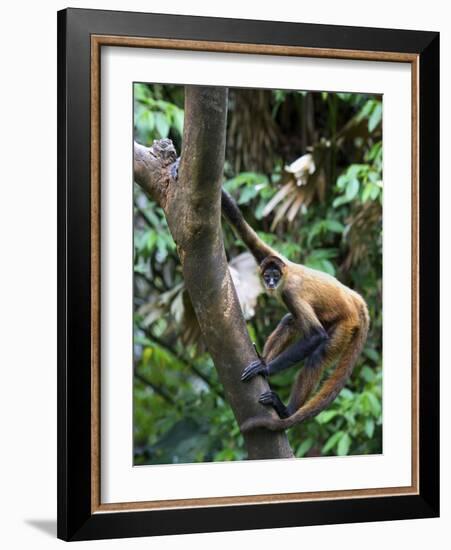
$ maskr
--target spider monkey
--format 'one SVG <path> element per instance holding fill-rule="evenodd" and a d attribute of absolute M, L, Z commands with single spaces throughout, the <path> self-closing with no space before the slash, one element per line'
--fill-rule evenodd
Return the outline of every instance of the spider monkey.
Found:
<path fill-rule="evenodd" d="M 241 380 L 245 382 L 260 374 L 267 377 L 306 360 L 304 366 L 300 371 L 292 387 L 289 403 L 286 407 L 274 391 L 265 392 L 260 397 L 259 402 L 273 407 L 280 418 L 265 418 L 256 416 L 245 421 L 241 427 L 243 432 L 259 428 L 274 430 L 286 429 L 316 415 L 333 401 L 344 386 L 349 377 L 366 340 L 369 327 L 369 317 L 366 303 L 360 295 L 344 285 L 331 275 L 289 261 L 261 240 L 245 220 L 238 206 L 229 194 L 222 190 L 222 213 L 248 247 L 260 266 L 260 272 L 266 292 L 280 299 L 291 313 L 284 316 L 265 343 L 262 357 L 248 365 L 242 373 Z M 331 375 L 314 395 L 315 390 L 325 369 L 334 363 L 338 363 Z"/>

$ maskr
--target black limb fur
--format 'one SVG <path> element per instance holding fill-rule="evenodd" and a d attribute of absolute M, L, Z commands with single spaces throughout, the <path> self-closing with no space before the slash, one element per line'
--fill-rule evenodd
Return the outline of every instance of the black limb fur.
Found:
<path fill-rule="evenodd" d="M 315 363 L 317 356 L 321 357 L 324 352 L 328 339 L 329 338 L 326 331 L 316 331 L 309 337 L 294 343 L 268 364 L 268 371 L 269 375 L 276 373 L 291 367 L 308 357 L 314 355 L 315 357 Z"/>
<path fill-rule="evenodd" d="M 330 337 L 326 334 L 319 344 L 308 357 L 305 363 L 305 368 L 313 369 L 321 365 L 324 359 L 326 353 L 327 347 Z"/>

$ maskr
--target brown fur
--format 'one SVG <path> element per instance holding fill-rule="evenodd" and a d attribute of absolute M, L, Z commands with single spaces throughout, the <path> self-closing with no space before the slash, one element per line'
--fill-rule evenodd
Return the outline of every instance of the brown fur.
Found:
<path fill-rule="evenodd" d="M 283 275 L 277 289 L 269 291 L 284 302 L 291 315 L 285 316 L 267 340 L 263 352 L 264 359 L 269 362 L 285 350 L 296 337 L 307 337 L 313 329 L 325 329 L 329 335 L 324 357 L 318 366 L 302 368 L 293 385 L 288 409 L 296 412 L 284 419 L 262 417 L 258 416 L 245 421 L 241 428 L 242 432 L 264 427 L 271 430 L 283 430 L 316 415 L 333 401 L 344 386 L 350 375 L 366 340 L 369 327 L 369 317 L 366 303 L 360 295 L 329 275 L 289 261 L 263 242 L 247 223 L 232 198 L 223 191 L 222 201 L 224 214 L 248 247 L 260 264 L 261 275 L 269 266 L 276 265 Z M 312 396 L 324 371 L 337 362 L 336 368 L 316 393 Z"/>
<path fill-rule="evenodd" d="M 296 335 L 305 335 L 316 326 L 322 326 L 329 332 L 330 336 L 322 364 L 312 368 L 303 368 L 299 373 L 293 385 L 288 407 L 295 412 L 286 419 L 255 417 L 244 422 L 240 429 L 247 431 L 262 427 L 272 430 L 280 430 L 288 428 L 318 414 L 332 402 L 344 386 L 349 377 L 366 340 L 369 324 L 369 318 L 366 304 L 359 294 L 345 286 L 332 276 L 289 262 L 283 272 L 283 279 L 280 292 L 282 299 L 293 315 L 293 320 L 296 328 L 290 327 L 289 338 L 279 327 L 270 335 L 264 350 L 264 359 L 269 361 L 286 349 Z M 324 371 L 338 361 L 335 369 L 316 394 L 311 397 Z"/>

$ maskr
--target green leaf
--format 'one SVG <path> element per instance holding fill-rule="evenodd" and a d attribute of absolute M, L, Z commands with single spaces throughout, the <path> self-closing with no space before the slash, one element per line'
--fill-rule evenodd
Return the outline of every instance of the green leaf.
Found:
<path fill-rule="evenodd" d="M 342 195 L 336 198 L 335 198 L 332 204 L 333 207 L 336 208 L 339 206 L 340 206 L 349 202 L 350 202 L 346 195 Z"/>
<path fill-rule="evenodd" d="M 153 351 L 151 347 L 145 347 L 142 354 L 142 363 L 145 364 L 149 363 L 150 360 L 152 355 Z"/>
<path fill-rule="evenodd" d="M 382 119 L 382 103 L 378 102 L 371 114 L 369 118 L 368 125 L 368 129 L 370 133 L 376 128 L 381 121 Z"/>
<path fill-rule="evenodd" d="M 327 259 L 334 258 L 338 256 L 338 250 L 334 248 L 325 248 L 321 249 L 318 249 L 313 251 L 309 256 L 309 258 L 320 260 L 323 259 Z"/>
<path fill-rule="evenodd" d="M 375 425 L 374 420 L 370 418 L 368 418 L 365 423 L 364 429 L 366 434 L 368 438 L 372 438 L 374 433 Z"/>
<path fill-rule="evenodd" d="M 343 388 L 340 393 L 340 396 L 346 399 L 353 399 L 354 397 L 354 393 L 348 388 Z"/>
<path fill-rule="evenodd" d="M 378 363 L 380 358 L 379 354 L 375 349 L 369 348 L 365 348 L 364 350 L 364 354 L 375 363 Z"/>
<path fill-rule="evenodd" d="M 363 190 L 362 195 L 362 201 L 363 203 L 367 202 L 370 197 L 372 186 L 371 184 L 366 184 Z"/>
<path fill-rule="evenodd" d="M 325 228 L 329 231 L 337 233 L 343 233 L 344 229 L 345 229 L 343 225 L 339 222 L 336 220 L 324 220 L 323 224 Z"/>
<path fill-rule="evenodd" d="M 254 186 L 249 186 L 244 188 L 240 195 L 238 202 L 238 204 L 247 204 L 251 200 L 258 195 L 258 189 Z"/>
<path fill-rule="evenodd" d="M 234 451 L 230 449 L 223 449 L 216 454 L 214 458 L 215 461 L 227 461 L 234 460 L 236 459 Z"/>
<path fill-rule="evenodd" d="M 382 141 L 379 141 L 373 145 L 369 151 L 364 158 L 368 161 L 372 161 L 376 159 L 382 152 Z"/>
<path fill-rule="evenodd" d="M 184 117 L 184 111 L 181 109 L 176 109 L 173 117 L 174 125 L 181 137 L 183 135 Z"/>
<path fill-rule="evenodd" d="M 368 173 L 368 177 L 369 181 L 375 184 L 380 180 L 380 173 L 373 170 Z"/>
<path fill-rule="evenodd" d="M 147 129 L 150 133 L 154 128 L 155 124 L 155 119 L 154 114 L 151 110 L 146 110 L 145 113 L 145 117 L 144 115 L 143 120 L 147 127 Z"/>
<path fill-rule="evenodd" d="M 374 381 L 375 375 L 373 370 L 366 365 L 365 364 L 362 368 L 361 373 L 362 378 L 367 382 L 369 383 Z"/>
<path fill-rule="evenodd" d="M 308 243 L 310 246 L 315 236 L 319 235 L 328 231 L 338 233 L 343 233 L 345 228 L 341 223 L 336 220 L 329 219 L 325 219 L 315 223 L 310 231 L 308 238 Z"/>
<path fill-rule="evenodd" d="M 368 396 L 367 392 L 364 393 L 359 396 L 359 404 L 363 413 L 363 414 L 367 415 L 371 413 L 371 407 Z"/>
<path fill-rule="evenodd" d="M 355 415 L 352 411 L 346 411 L 343 416 L 346 420 L 348 424 L 348 429 L 356 424 Z"/>
<path fill-rule="evenodd" d="M 328 411 L 323 411 L 316 417 L 316 421 L 320 424 L 326 424 L 335 417 L 338 413 L 338 411 L 332 410 L 326 410 Z"/>
<path fill-rule="evenodd" d="M 375 185 L 372 185 L 370 193 L 370 197 L 372 200 L 376 200 L 380 195 L 381 190 L 379 186 Z"/>
<path fill-rule="evenodd" d="M 345 102 L 349 102 L 349 101 L 352 97 L 353 94 L 349 93 L 338 92 L 336 95 L 338 96 L 338 98 Z"/>
<path fill-rule="evenodd" d="M 333 275 L 335 275 L 335 268 L 333 264 L 329 259 L 330 258 L 336 257 L 337 253 L 336 249 L 318 249 L 313 252 L 306 258 L 305 263 L 308 267 Z"/>
<path fill-rule="evenodd" d="M 374 105 L 374 100 L 368 100 L 358 114 L 357 117 L 358 120 L 362 120 L 364 118 L 368 117 L 373 109 Z"/>
<path fill-rule="evenodd" d="M 268 178 L 263 174 L 258 173 L 254 172 L 242 172 L 235 177 L 228 180 L 224 183 L 225 188 L 229 191 L 233 191 L 243 185 L 254 185 L 252 186 L 261 185 L 266 185 L 268 182 Z"/>
<path fill-rule="evenodd" d="M 313 444 L 313 439 L 309 438 L 303 441 L 303 442 L 298 448 L 295 454 L 296 457 L 302 457 L 309 451 Z"/>
<path fill-rule="evenodd" d="M 381 185 L 378 179 L 377 183 L 367 183 L 362 194 L 362 202 L 366 202 L 368 199 L 375 200 L 381 195 Z"/>
<path fill-rule="evenodd" d="M 158 238 L 158 235 L 156 231 L 152 230 L 148 232 L 148 236 L 146 244 L 146 247 L 149 252 L 152 252 L 154 248 Z"/>
<path fill-rule="evenodd" d="M 136 83 L 134 85 L 134 97 L 139 101 L 145 101 L 148 99 L 149 95 L 149 90 L 146 84 Z"/>
<path fill-rule="evenodd" d="M 348 180 L 348 178 L 347 174 L 341 174 L 337 180 L 337 185 L 338 189 L 343 190 L 344 190 Z"/>
<path fill-rule="evenodd" d="M 143 133 L 147 136 L 147 134 L 153 130 L 154 126 L 154 115 L 151 111 L 146 108 L 139 108 L 136 112 L 136 125 L 139 131 Z"/>
<path fill-rule="evenodd" d="M 378 417 L 381 413 L 381 404 L 378 398 L 373 393 L 367 392 L 367 394 L 373 416 Z"/>
<path fill-rule="evenodd" d="M 329 438 L 326 442 L 322 449 L 322 454 L 325 454 L 331 450 L 338 442 L 342 437 L 345 433 L 343 431 L 339 431 L 330 436 Z"/>
<path fill-rule="evenodd" d="M 325 259 L 320 262 L 320 270 L 333 276 L 335 276 L 336 271 L 334 266 L 330 261 L 330 260 Z"/>
<path fill-rule="evenodd" d="M 349 435 L 350 434 L 345 433 L 344 434 L 340 439 L 338 443 L 337 450 L 337 454 L 340 456 L 344 456 L 348 454 L 351 443 L 351 439 Z"/>
<path fill-rule="evenodd" d="M 362 175 L 362 172 L 365 173 L 369 170 L 369 166 L 365 164 L 353 164 L 348 167 L 347 173 L 348 179 L 352 179 L 357 177 L 358 175 Z"/>
<path fill-rule="evenodd" d="M 164 114 L 160 112 L 156 112 L 155 115 L 155 122 L 156 128 L 160 136 L 160 138 L 167 138 L 167 137 L 169 133 L 170 126 L 168 120 Z"/>
<path fill-rule="evenodd" d="M 347 183 L 346 190 L 346 197 L 348 201 L 352 201 L 356 196 L 359 190 L 359 188 L 360 184 L 358 179 L 357 178 L 353 178 Z"/>

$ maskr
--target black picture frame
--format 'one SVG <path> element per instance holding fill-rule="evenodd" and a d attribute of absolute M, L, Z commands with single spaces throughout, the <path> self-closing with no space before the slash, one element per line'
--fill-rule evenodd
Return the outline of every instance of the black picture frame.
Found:
<path fill-rule="evenodd" d="M 65 540 L 78 540 L 281 527 L 435 517 L 439 515 L 439 33 L 430 32 L 290 23 L 78 9 L 58 11 L 58 537 Z M 418 122 L 419 198 L 419 386 L 419 494 L 413 495 L 342 499 L 178 509 L 145 510 L 93 513 L 91 505 L 92 468 L 91 411 L 91 224 L 91 128 L 91 35 L 104 35 L 305 47 L 347 51 L 392 52 L 418 55 L 418 86 L 419 116 Z"/>

